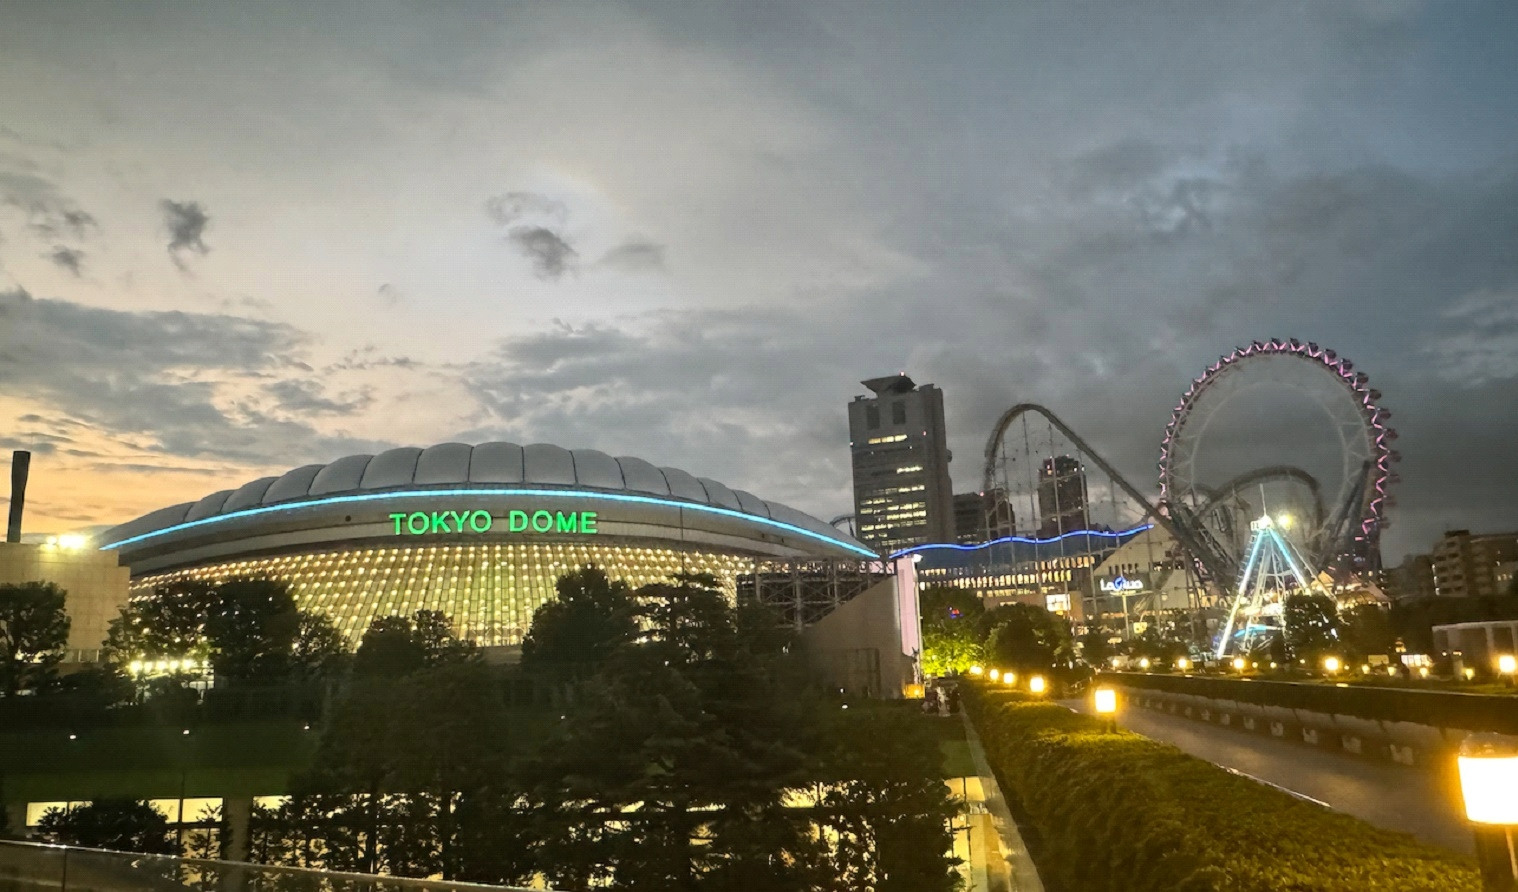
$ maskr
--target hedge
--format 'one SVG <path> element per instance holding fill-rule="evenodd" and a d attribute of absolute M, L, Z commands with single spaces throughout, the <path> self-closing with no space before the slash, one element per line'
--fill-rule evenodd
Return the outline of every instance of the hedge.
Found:
<path fill-rule="evenodd" d="M 1065 892 L 1093 890 L 1227 892 L 1361 892 L 1369 889 L 1480 890 L 1476 862 L 1300 800 L 1187 755 L 1177 749 L 1127 732 L 1106 733 L 1100 721 L 1024 695 L 968 684 L 965 702 L 999 782 L 1025 826 L 1029 847 L 1047 887 Z"/>
<path fill-rule="evenodd" d="M 1518 701 L 1511 696 L 1359 686 L 1198 676 L 1184 676 L 1103 672 L 1101 678 L 1127 687 L 1295 709 L 1380 721 L 1417 723 L 1437 727 L 1518 735 Z"/>

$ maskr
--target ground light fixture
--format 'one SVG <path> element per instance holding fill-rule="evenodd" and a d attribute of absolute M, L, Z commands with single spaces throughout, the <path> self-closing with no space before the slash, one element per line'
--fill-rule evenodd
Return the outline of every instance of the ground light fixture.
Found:
<path fill-rule="evenodd" d="M 1339 672 L 1342 667 L 1342 662 L 1337 656 L 1329 656 L 1323 660 L 1323 666 L 1326 672 L 1331 675 Z"/>
<path fill-rule="evenodd" d="M 992 681 L 997 681 L 1000 676 L 1000 671 L 994 668 L 990 670 L 989 676 Z"/>
<path fill-rule="evenodd" d="M 1017 676 L 1014 672 L 1007 672 L 1003 674 L 1002 679 L 1003 683 L 1009 686 L 1015 685 Z"/>
<path fill-rule="evenodd" d="M 1190 661 L 1185 657 L 1179 657 L 1174 664 L 1176 669 L 1184 672 L 1190 667 Z"/>
<path fill-rule="evenodd" d="M 984 670 L 980 665 L 972 665 L 969 670 L 969 674 L 973 675 L 978 676 L 982 674 Z"/>
<path fill-rule="evenodd" d="M 1500 674 L 1508 677 L 1510 684 L 1514 679 L 1516 673 L 1518 673 L 1518 658 L 1511 654 L 1504 654 L 1499 656 L 1498 661 L 1498 669 Z"/>
<path fill-rule="evenodd" d="M 1139 664 L 1140 668 L 1147 671 L 1150 668 L 1151 664 L 1150 660 L 1146 657 L 1140 659 Z"/>
<path fill-rule="evenodd" d="M 1515 843 L 1515 829 L 1518 825 L 1518 745 L 1498 734 L 1483 733 L 1470 735 L 1462 744 L 1457 759 L 1460 787 L 1467 819 L 1474 824 L 1503 827 L 1512 881 L 1518 884 L 1518 847 Z"/>
<path fill-rule="evenodd" d="M 1046 689 L 1046 682 L 1043 676 L 1039 675 L 1034 675 L 1029 678 L 1028 684 L 1030 692 L 1036 695 L 1042 695 Z"/>
<path fill-rule="evenodd" d="M 1233 668 L 1239 672 L 1243 672 L 1245 668 L 1246 662 L 1242 657 L 1236 657 L 1232 662 Z"/>
<path fill-rule="evenodd" d="M 1117 695 L 1115 689 L 1110 687 L 1099 687 L 1094 690 L 1094 708 L 1097 714 L 1106 720 L 1107 730 L 1111 733 L 1116 731 L 1115 715 L 1117 708 Z"/>

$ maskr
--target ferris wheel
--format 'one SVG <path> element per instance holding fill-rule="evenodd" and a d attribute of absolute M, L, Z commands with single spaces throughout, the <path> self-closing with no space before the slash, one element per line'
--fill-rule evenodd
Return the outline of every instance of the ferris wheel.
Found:
<path fill-rule="evenodd" d="M 1381 394 L 1368 386 L 1368 377 L 1332 350 L 1293 339 L 1256 342 L 1222 357 L 1191 384 L 1167 425 L 1159 468 L 1161 496 L 1165 511 L 1191 548 L 1204 575 L 1223 587 L 1232 588 L 1251 538 L 1251 523 L 1264 515 L 1276 518 L 1315 573 L 1347 574 L 1379 569 L 1379 539 L 1388 505 L 1387 489 L 1396 479 L 1390 467 L 1400 456 L 1389 446 L 1397 433 L 1386 425 L 1391 413 L 1378 405 Z"/>

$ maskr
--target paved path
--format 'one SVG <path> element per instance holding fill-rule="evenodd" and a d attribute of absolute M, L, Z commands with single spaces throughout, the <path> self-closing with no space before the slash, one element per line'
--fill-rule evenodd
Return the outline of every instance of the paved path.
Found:
<path fill-rule="evenodd" d="M 993 892 L 1044 892 L 1043 885 L 989 765 L 982 745 L 967 715 L 961 712 L 970 754 L 982 787 L 986 815 L 972 815 L 972 828 L 978 821 L 984 830 L 977 837 L 985 842 L 980 851 L 971 852 L 972 892 L 979 892 L 983 889 Z"/>
<path fill-rule="evenodd" d="M 1462 815 L 1457 781 L 1452 770 L 1442 774 L 1319 749 L 1303 744 L 1218 726 L 1125 704 L 1118 723 L 1127 729 L 1177 747 L 1190 754 L 1386 828 L 1411 834 L 1426 842 L 1467 854 L 1475 853 L 1472 832 Z M 1076 711 L 1090 711 L 1086 701 L 1061 701 Z"/>

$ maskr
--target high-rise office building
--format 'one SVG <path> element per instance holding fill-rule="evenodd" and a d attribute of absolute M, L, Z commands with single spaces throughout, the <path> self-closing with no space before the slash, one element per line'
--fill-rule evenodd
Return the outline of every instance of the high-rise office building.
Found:
<path fill-rule="evenodd" d="M 1040 520 L 1039 531 L 1040 538 L 1048 538 L 1088 528 L 1087 507 L 1087 482 L 1084 468 L 1076 458 L 1066 455 L 1044 459 L 1040 468 L 1037 489 Z"/>
<path fill-rule="evenodd" d="M 1013 508 L 1003 489 L 997 488 L 990 491 L 954 494 L 953 501 L 956 540 L 961 544 L 974 545 L 1013 535 L 1015 530 L 1015 518 Z"/>
<path fill-rule="evenodd" d="M 875 396 L 857 396 L 848 407 L 854 490 L 856 534 L 866 543 L 887 552 L 930 542 L 953 542 L 955 537 L 951 484 L 948 469 L 951 454 L 947 448 L 942 391 L 932 385 L 917 386 L 910 377 L 904 374 L 861 381 Z"/>

